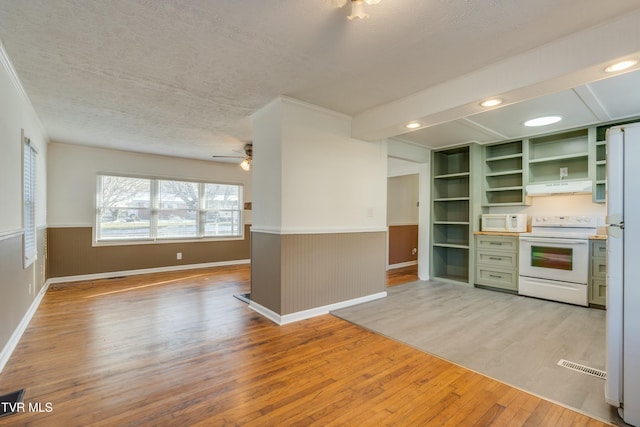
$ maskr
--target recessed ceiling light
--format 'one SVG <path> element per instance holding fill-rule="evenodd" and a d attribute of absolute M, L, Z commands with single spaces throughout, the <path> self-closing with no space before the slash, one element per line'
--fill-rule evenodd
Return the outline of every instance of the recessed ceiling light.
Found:
<path fill-rule="evenodd" d="M 491 98 L 493 99 L 489 99 L 482 102 L 479 104 L 483 107 L 493 107 L 499 105 L 503 103 L 503 100 L 499 98 Z"/>
<path fill-rule="evenodd" d="M 418 122 L 410 122 L 405 125 L 405 128 L 412 129 L 416 129 L 420 127 L 422 125 Z"/>
<path fill-rule="evenodd" d="M 605 68 L 605 72 L 609 72 L 608 73 L 621 71 L 629 68 L 637 64 L 638 61 L 634 60 L 625 60 L 627 61 L 622 61 L 609 66 Z"/>
<path fill-rule="evenodd" d="M 563 119 L 562 117 L 557 115 L 551 116 L 545 116 L 532 119 L 525 121 L 523 124 L 528 127 L 533 127 L 544 126 L 556 123 Z"/>

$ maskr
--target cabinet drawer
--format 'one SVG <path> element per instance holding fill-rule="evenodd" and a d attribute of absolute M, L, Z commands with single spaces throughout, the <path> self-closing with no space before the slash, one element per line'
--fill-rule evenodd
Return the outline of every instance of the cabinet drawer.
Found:
<path fill-rule="evenodd" d="M 500 236 L 489 236 L 481 235 L 477 237 L 476 243 L 479 250 L 486 249 L 496 251 L 507 251 L 517 253 L 518 242 L 516 237 Z"/>
<path fill-rule="evenodd" d="M 606 258 L 592 258 L 592 263 L 591 270 L 592 278 L 597 279 L 606 279 Z"/>
<path fill-rule="evenodd" d="M 498 267 L 502 268 L 513 269 L 515 270 L 517 267 L 517 252 L 501 252 L 484 250 L 480 250 L 477 254 L 477 263 L 494 268 Z"/>
<path fill-rule="evenodd" d="M 476 284 L 511 290 L 517 291 L 517 276 L 515 270 L 503 270 L 489 269 L 479 265 L 476 270 Z"/>
<path fill-rule="evenodd" d="M 594 257 L 606 257 L 607 253 L 606 246 L 607 241 L 592 241 L 592 251 L 591 256 Z"/>
<path fill-rule="evenodd" d="M 590 292 L 590 297 L 589 302 L 593 304 L 606 305 L 606 280 L 598 279 L 594 279 L 591 281 Z"/>

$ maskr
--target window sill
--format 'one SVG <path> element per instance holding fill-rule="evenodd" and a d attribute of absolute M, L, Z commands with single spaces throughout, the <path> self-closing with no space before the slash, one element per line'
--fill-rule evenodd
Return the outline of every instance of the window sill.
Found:
<path fill-rule="evenodd" d="M 112 246 L 150 245 L 157 244 L 191 243 L 205 243 L 229 241 L 235 241 L 244 240 L 246 236 L 242 235 L 243 236 L 231 236 L 211 237 L 195 238 L 155 239 L 125 240 L 105 240 L 99 241 L 93 240 L 92 245 L 93 247 Z"/>

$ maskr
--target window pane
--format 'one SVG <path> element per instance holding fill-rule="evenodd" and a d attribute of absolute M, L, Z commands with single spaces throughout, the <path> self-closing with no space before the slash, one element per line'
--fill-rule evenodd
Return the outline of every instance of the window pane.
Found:
<path fill-rule="evenodd" d="M 239 236 L 242 234 L 241 227 L 241 212 L 240 208 L 241 200 L 241 187 L 236 185 L 212 184 L 205 184 L 204 216 L 203 220 L 204 224 L 204 232 L 205 236 Z"/>
<path fill-rule="evenodd" d="M 208 210 L 239 210 L 240 192 L 240 187 L 235 185 L 211 184 L 205 184 L 205 201 L 204 208 Z"/>
<path fill-rule="evenodd" d="M 197 214 L 199 203 L 198 184 L 193 182 L 189 182 L 161 180 L 158 187 L 158 213 L 157 238 L 198 237 L 197 218 Z"/>
<path fill-rule="evenodd" d="M 159 211 L 158 215 L 157 238 L 196 237 L 197 237 L 197 230 L 196 211 L 183 209 L 169 209 Z"/>
<path fill-rule="evenodd" d="M 151 202 L 151 181 L 147 179 L 109 176 L 101 176 L 101 192 L 99 200 L 99 238 L 107 240 L 116 239 L 131 239 L 150 238 Z"/>
<path fill-rule="evenodd" d="M 146 179 L 110 176 L 102 176 L 102 199 L 101 207 L 124 208 L 130 207 L 135 208 L 150 208 L 150 180 Z"/>
<path fill-rule="evenodd" d="M 150 209 L 142 209 L 128 208 L 125 210 L 119 209 L 104 208 L 100 210 L 100 218 L 99 227 L 100 239 L 105 240 L 132 239 L 146 239 L 150 238 L 150 223 L 151 213 Z"/>

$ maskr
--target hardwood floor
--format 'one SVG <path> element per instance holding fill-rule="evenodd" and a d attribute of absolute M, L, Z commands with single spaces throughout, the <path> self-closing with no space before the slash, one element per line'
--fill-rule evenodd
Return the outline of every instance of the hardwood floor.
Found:
<path fill-rule="evenodd" d="M 418 273 L 418 266 L 416 265 L 409 266 L 395 269 L 388 270 L 386 274 L 386 282 L 387 286 L 394 286 L 403 284 L 419 280 Z"/>
<path fill-rule="evenodd" d="M 387 425 L 511 426 L 572 425 L 604 426 L 600 422 L 366 330 L 331 315 L 327 315 L 280 327 L 260 316 L 231 295 L 249 291 L 249 269 L 247 265 L 75 283 L 50 289 L 0 377 L 0 395 L 24 387 L 26 405 L 40 404 L 42 412 L 23 412 L 0 419 L 0 425 L 66 426 L 194 425 L 198 426 Z"/>

